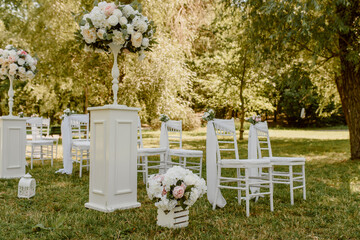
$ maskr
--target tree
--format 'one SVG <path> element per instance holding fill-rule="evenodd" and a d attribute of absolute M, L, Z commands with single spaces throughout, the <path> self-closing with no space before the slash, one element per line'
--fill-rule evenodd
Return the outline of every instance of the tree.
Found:
<path fill-rule="evenodd" d="M 331 73 L 337 86 L 350 135 L 351 159 L 360 159 L 360 106 L 360 73 L 359 69 L 360 55 L 359 27 L 360 21 L 360 1 L 356 0 L 274 0 L 265 1 L 259 0 L 236 1 L 235 3 L 246 13 L 250 23 L 247 32 L 253 45 L 257 46 L 261 51 L 263 59 L 276 58 L 283 55 L 288 57 L 306 61 L 311 58 L 314 67 L 330 65 Z"/>

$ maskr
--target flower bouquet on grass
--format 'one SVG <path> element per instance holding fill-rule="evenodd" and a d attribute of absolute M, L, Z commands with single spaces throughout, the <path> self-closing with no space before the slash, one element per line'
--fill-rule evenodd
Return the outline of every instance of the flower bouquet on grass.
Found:
<path fill-rule="evenodd" d="M 205 180 L 196 175 L 191 171 L 178 166 L 176 166 L 171 168 L 164 174 L 153 175 L 149 177 L 147 185 L 147 192 L 150 199 L 155 201 L 155 205 L 158 209 L 157 224 L 161 226 L 172 228 L 184 227 L 188 225 L 188 210 L 201 196 L 205 194 L 207 189 Z"/>

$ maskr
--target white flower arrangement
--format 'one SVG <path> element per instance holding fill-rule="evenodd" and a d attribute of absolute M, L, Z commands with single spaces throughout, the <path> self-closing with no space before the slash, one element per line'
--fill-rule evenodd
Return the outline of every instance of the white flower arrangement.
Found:
<path fill-rule="evenodd" d="M 178 166 L 174 166 L 168 170 L 165 174 L 151 175 L 148 180 L 147 187 L 147 192 L 148 196 L 151 200 L 155 200 L 155 206 L 164 211 L 165 212 L 169 212 L 179 204 L 183 209 L 187 209 L 195 203 L 200 197 L 206 193 L 207 188 L 205 180 L 196 175 L 189 170 Z"/>
<path fill-rule="evenodd" d="M 5 79 L 11 76 L 13 79 L 22 80 L 31 79 L 35 77 L 36 71 L 37 59 L 30 56 L 27 52 L 22 49 L 19 49 L 11 45 L 7 45 L 4 49 L 0 49 L 0 79 Z"/>
<path fill-rule="evenodd" d="M 255 116 L 257 115 L 254 115 L 248 118 L 245 118 L 245 120 L 246 120 L 252 124 L 254 125 L 258 123 L 259 122 L 261 122 L 261 116 L 259 115 Z"/>
<path fill-rule="evenodd" d="M 215 116 L 215 113 L 213 109 L 208 109 L 208 111 L 203 113 L 205 114 L 202 116 L 202 119 L 205 121 L 210 121 L 214 120 Z"/>
<path fill-rule="evenodd" d="M 84 14 L 79 24 L 81 29 L 76 33 L 77 37 L 88 49 L 89 47 L 95 50 L 102 50 L 109 51 L 108 43 L 114 43 L 122 46 L 122 51 L 128 50 L 133 53 L 139 53 L 139 58 L 142 59 L 145 57 L 144 51 L 151 51 L 152 47 L 156 42 L 153 36 L 156 31 L 156 28 L 153 21 L 149 21 L 148 18 L 141 14 L 142 8 L 140 4 L 136 2 L 126 5 L 122 5 L 118 3 L 102 1 L 94 6 L 90 13 Z"/>
<path fill-rule="evenodd" d="M 162 122 L 166 122 L 170 120 L 170 119 L 167 115 L 163 114 L 161 114 L 159 120 Z"/>
<path fill-rule="evenodd" d="M 69 116 L 73 114 L 75 114 L 77 113 L 73 110 L 71 110 L 68 108 L 64 110 L 64 114 L 60 117 L 62 121 L 66 116 Z"/>

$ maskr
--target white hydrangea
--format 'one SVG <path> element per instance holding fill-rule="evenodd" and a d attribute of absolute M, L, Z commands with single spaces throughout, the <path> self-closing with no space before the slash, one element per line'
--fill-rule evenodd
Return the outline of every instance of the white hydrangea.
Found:
<path fill-rule="evenodd" d="M 92 22 L 93 25 L 97 28 L 101 28 L 106 27 L 106 17 L 104 13 L 97 7 L 94 7 L 92 11 L 90 13 L 90 18 Z"/>

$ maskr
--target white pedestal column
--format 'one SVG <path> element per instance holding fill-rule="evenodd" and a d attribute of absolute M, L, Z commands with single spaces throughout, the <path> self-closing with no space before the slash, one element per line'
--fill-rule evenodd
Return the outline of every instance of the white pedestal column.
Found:
<path fill-rule="evenodd" d="M 89 202 L 84 207 L 105 212 L 111 212 L 120 209 L 125 209 L 139 207 L 141 205 L 137 200 L 137 124 L 138 108 L 132 108 L 121 105 L 108 105 L 101 107 L 95 107 L 89 108 L 91 118 L 90 137 L 91 141 L 90 148 L 90 172 L 89 195 Z"/>
<path fill-rule="evenodd" d="M 19 178 L 25 175 L 25 166 L 26 162 L 25 158 L 26 138 L 26 119 L 13 116 L 4 116 L 0 118 L 0 178 Z"/>

